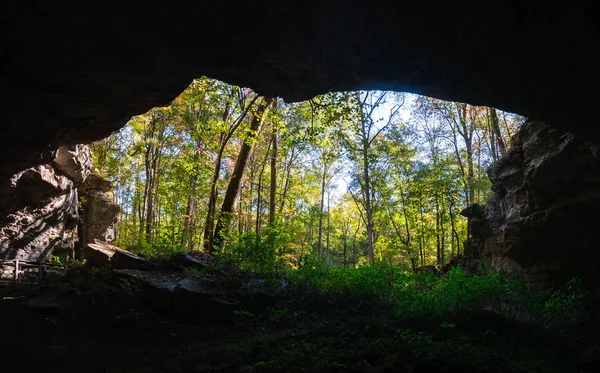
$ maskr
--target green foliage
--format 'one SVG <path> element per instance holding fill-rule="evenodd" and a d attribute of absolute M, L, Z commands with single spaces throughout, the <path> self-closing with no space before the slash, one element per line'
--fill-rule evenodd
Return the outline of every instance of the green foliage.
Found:
<path fill-rule="evenodd" d="M 376 262 L 374 266 L 363 266 L 355 268 L 334 267 L 330 268 L 316 258 L 310 258 L 298 270 L 289 273 L 288 278 L 292 284 L 306 291 L 314 291 L 322 295 L 335 296 L 375 300 L 374 304 L 382 302 L 393 307 L 398 317 L 431 316 L 441 317 L 452 316 L 460 316 L 481 311 L 490 311 L 519 321 L 539 323 L 547 326 L 574 325 L 581 320 L 582 301 L 585 296 L 580 289 L 581 279 L 575 279 L 569 282 L 572 287 L 571 293 L 556 292 L 548 296 L 540 295 L 533 292 L 521 281 L 512 279 L 506 275 L 489 269 L 486 275 L 471 275 L 464 269 L 460 267 L 451 270 L 447 275 L 439 276 L 432 273 L 422 273 L 414 274 L 408 268 L 391 265 L 385 262 Z"/>
<path fill-rule="evenodd" d="M 83 265 L 83 261 L 77 259 L 73 259 L 68 257 L 66 258 L 59 256 L 52 256 L 49 261 L 50 264 L 62 266 L 74 267 L 78 267 L 82 265 Z"/>
<path fill-rule="evenodd" d="M 543 314 L 543 318 L 546 323 L 550 325 L 575 325 L 580 322 L 583 316 L 585 293 L 581 287 L 582 283 L 582 278 L 572 278 L 567 284 L 569 288 L 568 292 L 556 291 L 544 302 Z"/>
<path fill-rule="evenodd" d="M 90 274 L 92 279 L 100 279 L 105 278 L 113 274 L 113 270 L 112 266 L 108 265 L 110 266 L 95 266 L 90 269 Z"/>
<path fill-rule="evenodd" d="M 184 252 L 187 248 L 186 246 L 181 244 L 182 240 L 182 233 L 168 233 L 164 232 L 151 243 L 148 243 L 144 240 L 142 240 L 140 253 L 148 257 L 156 259 L 169 259 L 175 254 Z"/>
<path fill-rule="evenodd" d="M 290 242 L 290 235 L 283 230 L 281 226 L 277 225 L 273 226 L 267 226 L 260 234 L 250 233 L 239 235 L 235 234 L 229 234 L 224 251 L 215 255 L 216 257 L 235 266 L 237 271 L 248 271 L 260 273 L 271 274 L 280 272 L 284 269 L 286 261 L 286 254 L 290 252 L 288 245 Z"/>

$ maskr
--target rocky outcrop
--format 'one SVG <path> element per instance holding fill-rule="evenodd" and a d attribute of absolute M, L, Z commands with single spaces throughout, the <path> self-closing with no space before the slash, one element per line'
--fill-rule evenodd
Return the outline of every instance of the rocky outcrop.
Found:
<path fill-rule="evenodd" d="M 583 278 L 584 285 L 591 289 L 600 285 L 600 246 L 598 242 L 598 223 L 600 219 L 600 147 L 574 135 L 537 122 L 526 122 L 514 137 L 509 152 L 488 170 L 495 194 L 487 212 L 487 222 L 493 231 L 493 236 L 485 229 L 473 239 L 481 241 L 476 245 L 484 258 L 491 259 L 494 265 L 500 269 L 514 271 L 542 289 L 558 288 L 575 276 Z"/>
<path fill-rule="evenodd" d="M 119 206 L 114 201 L 114 196 L 110 182 L 106 180 L 96 173 L 92 172 L 78 189 L 78 193 L 80 202 L 80 211 L 81 219 L 79 227 L 80 247 L 84 248 L 85 246 L 98 240 L 109 243 L 114 241 L 116 234 L 116 229 L 117 217 L 120 210 Z M 81 253 L 75 253 L 79 256 Z"/>
<path fill-rule="evenodd" d="M 116 269 L 149 269 L 154 267 L 153 263 L 145 259 L 127 251 L 102 241 L 96 240 L 95 243 L 91 243 L 86 246 L 83 251 L 84 257 L 89 265 L 94 266 L 105 266 L 110 264 Z"/>
<path fill-rule="evenodd" d="M 58 149 L 54 162 L 27 169 L 14 175 L 9 187 L 5 187 L 0 196 L 0 259 L 19 259 L 39 261 L 49 258 L 52 253 L 64 253 L 72 257 L 77 240 L 78 202 L 76 187 L 89 175 L 92 163 L 90 150 L 87 146 L 77 145 Z"/>
<path fill-rule="evenodd" d="M 64 144 L 86 143 L 104 137 L 125 124 L 130 117 L 173 100 L 193 79 L 204 75 L 251 88 L 266 96 L 300 101 L 328 91 L 375 88 L 414 92 L 436 97 L 498 107 L 600 139 L 600 127 L 596 126 L 596 96 L 588 94 L 600 86 L 599 58 L 593 46 L 600 44 L 594 1 L 533 1 L 478 2 L 444 1 L 431 6 L 430 2 L 386 0 L 343 3 L 305 0 L 275 1 L 152 2 L 131 0 L 127 6 L 108 4 L 91 8 L 87 2 L 53 2 L 4 0 L 0 9 L 2 70 L 0 84 L 8 94 L 1 102 L 0 168 L 8 177 L 18 171 L 51 160 L 53 150 Z M 189 39 L 201 41 L 202 48 L 190 47 Z"/>
<path fill-rule="evenodd" d="M 177 318 L 203 324 L 226 323 L 234 321 L 235 311 L 246 310 L 253 312 L 259 312 L 273 306 L 278 299 L 287 291 L 288 283 L 284 280 L 277 280 L 253 279 L 236 289 L 229 289 L 217 280 L 212 278 L 199 276 L 185 276 L 180 272 L 144 271 L 128 269 L 115 269 L 114 271 L 119 277 L 135 281 L 140 284 L 141 296 L 151 307 L 160 312 L 172 315 Z"/>

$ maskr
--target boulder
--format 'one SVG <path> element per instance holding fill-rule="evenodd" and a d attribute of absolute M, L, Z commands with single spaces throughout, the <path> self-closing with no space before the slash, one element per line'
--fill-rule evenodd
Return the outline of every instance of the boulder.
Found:
<path fill-rule="evenodd" d="M 147 303 L 157 311 L 169 314 L 176 318 L 200 324 L 228 323 L 233 321 L 234 310 L 239 309 L 242 303 L 233 293 L 229 296 L 221 291 L 218 285 L 214 280 L 202 277 L 192 276 L 181 279 L 176 274 L 156 271 L 145 271 L 126 269 L 115 269 L 114 272 L 120 276 L 135 279 L 142 283 L 142 296 Z"/>
<path fill-rule="evenodd" d="M 114 272 L 118 275 L 127 278 L 132 278 L 138 281 L 142 284 L 142 293 L 145 301 L 156 310 L 163 313 L 170 313 L 172 309 L 173 297 L 173 292 L 179 280 L 177 277 L 173 278 L 173 277 L 156 272 L 150 273 L 138 270 L 126 269 L 115 269 Z"/>
<path fill-rule="evenodd" d="M 172 311 L 175 316 L 199 323 L 228 323 L 233 321 L 234 311 L 240 308 L 241 302 L 237 299 L 229 297 L 220 290 L 214 280 L 195 276 L 191 276 L 184 279 L 178 283 L 173 292 L 173 307 Z"/>
<path fill-rule="evenodd" d="M 94 243 L 87 244 L 84 250 L 84 257 L 89 265 L 94 266 L 103 266 L 111 264 L 116 269 L 149 269 L 153 267 L 153 264 L 147 260 L 141 257 L 113 245 L 96 239 Z"/>
<path fill-rule="evenodd" d="M 243 300 L 245 305 L 253 312 L 256 312 L 274 306 L 277 301 L 286 290 L 289 284 L 285 279 L 251 279 L 243 285 L 241 289 L 238 293 L 239 298 Z"/>
<path fill-rule="evenodd" d="M 47 270 L 43 273 L 42 284 L 44 286 L 48 286 L 57 284 L 63 280 L 66 276 L 66 270 L 58 269 L 56 268 L 52 268 Z"/>
<path fill-rule="evenodd" d="M 92 266 L 105 266 L 110 264 L 112 258 L 116 251 L 108 246 L 100 244 L 88 244 L 84 249 L 84 256 L 88 264 Z"/>
<path fill-rule="evenodd" d="M 149 269 L 151 266 L 151 262 L 127 251 L 117 248 L 112 256 L 111 260 L 112 266 L 116 269 Z"/>
<path fill-rule="evenodd" d="M 177 253 L 171 257 L 172 263 L 181 268 L 192 267 L 200 267 L 202 268 L 207 266 L 210 264 L 207 260 L 201 259 L 189 252 L 182 253 Z"/>

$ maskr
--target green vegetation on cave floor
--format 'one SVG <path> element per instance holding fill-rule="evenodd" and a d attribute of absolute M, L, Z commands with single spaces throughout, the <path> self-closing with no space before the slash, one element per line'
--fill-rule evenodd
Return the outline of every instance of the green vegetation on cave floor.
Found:
<path fill-rule="evenodd" d="M 286 277 L 289 285 L 272 306 L 253 312 L 241 308 L 235 311 L 233 322 L 226 324 L 204 325 L 200 309 L 198 319 L 184 321 L 154 311 L 139 298 L 139 283 L 121 280 L 109 269 L 82 270 L 81 277 L 57 285 L 51 292 L 60 294 L 61 310 L 36 311 L 26 306 L 27 297 L 6 297 L 0 301 L 3 371 L 98 372 L 235 372 L 248 365 L 258 372 L 548 372 L 595 371 L 582 369 L 581 352 L 593 345 L 593 335 L 597 335 L 598 325 L 592 323 L 573 325 L 534 323 L 500 315 L 487 301 L 499 295 L 499 289 L 511 289 L 511 294 L 523 294 L 525 288 L 496 274 L 485 276 L 467 276 L 464 270 L 456 269 L 441 278 L 429 274 L 411 275 L 390 266 L 382 266 L 326 270 L 317 266 L 277 275 Z M 247 273 L 231 273 L 226 269 L 208 271 L 187 270 L 178 275 L 213 276 L 224 288 L 249 278 Z M 554 307 L 554 316 L 570 320 L 575 311 L 573 303 L 551 303 L 552 297 L 545 300 L 544 311 Z M 469 293 L 457 294 L 459 288 L 469 289 Z"/>

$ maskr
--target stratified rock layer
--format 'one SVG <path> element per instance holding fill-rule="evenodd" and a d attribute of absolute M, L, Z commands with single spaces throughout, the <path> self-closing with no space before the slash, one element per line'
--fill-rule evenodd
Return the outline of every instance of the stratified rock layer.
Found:
<path fill-rule="evenodd" d="M 98 240 L 109 243 L 113 242 L 116 236 L 116 229 L 117 217 L 120 210 L 119 206 L 114 201 L 114 195 L 111 184 L 108 180 L 106 180 L 96 173 L 92 172 L 78 189 L 79 194 L 81 219 L 79 227 L 80 229 L 79 233 L 80 239 L 79 247 L 84 248 L 85 246 Z M 76 254 L 80 256 L 81 252 Z"/>
<path fill-rule="evenodd" d="M 600 216 L 600 147 L 572 134 L 535 122 L 527 122 L 513 138 L 511 147 L 507 154 L 491 167 L 488 172 L 493 185 L 495 196 L 488 211 L 488 222 L 495 233 L 490 237 L 476 237 L 472 242 L 483 241 L 482 257 L 491 259 L 498 268 L 516 271 L 539 288 L 548 289 L 560 287 L 575 276 L 582 277 L 588 289 L 600 285 L 600 240 L 598 240 Z"/>
<path fill-rule="evenodd" d="M 77 239 L 78 201 L 76 188 L 89 174 L 92 163 L 91 153 L 87 146 L 77 145 L 59 148 L 54 162 L 30 168 L 16 174 L 12 177 L 10 187 L 4 188 L 0 197 L 0 211 L 6 211 L 7 215 L 0 218 L 0 259 L 20 259 L 34 261 L 41 261 L 50 257 L 52 253 L 65 253 L 72 257 Z"/>

